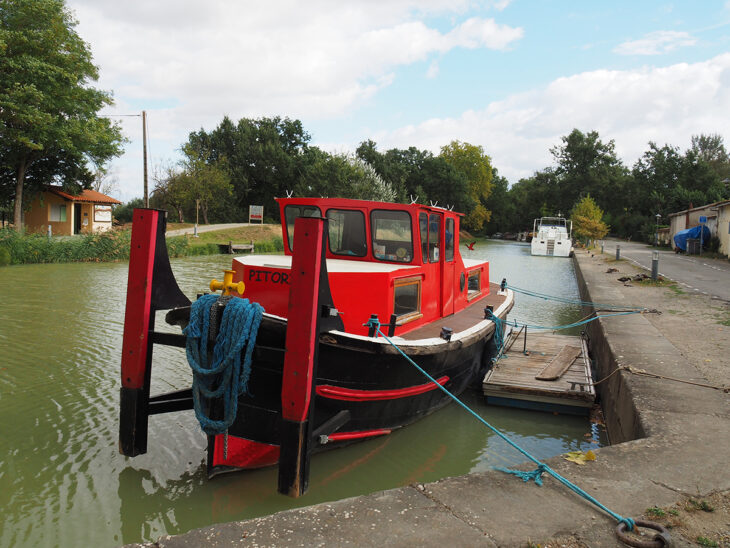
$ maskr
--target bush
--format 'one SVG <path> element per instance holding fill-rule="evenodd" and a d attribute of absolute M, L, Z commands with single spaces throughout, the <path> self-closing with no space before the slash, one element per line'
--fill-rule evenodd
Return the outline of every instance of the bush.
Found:
<path fill-rule="evenodd" d="M 0 247 L 0 266 L 6 266 L 10 264 L 11 262 L 11 257 L 10 252 L 8 248 L 4 246 Z"/>
<path fill-rule="evenodd" d="M 260 242 L 256 242 L 254 246 L 254 251 L 257 253 L 271 253 L 280 252 L 284 251 L 283 237 L 276 237 L 269 241 Z"/>

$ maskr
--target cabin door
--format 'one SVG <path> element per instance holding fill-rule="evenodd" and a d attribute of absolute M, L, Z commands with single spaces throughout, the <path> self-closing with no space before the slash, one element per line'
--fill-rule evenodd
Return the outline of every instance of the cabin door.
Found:
<path fill-rule="evenodd" d="M 455 224 L 454 219 L 446 217 L 444 225 L 444 234 L 442 239 L 444 252 L 441 259 L 442 273 L 441 280 L 442 308 L 441 312 L 443 316 L 454 314 L 454 280 L 455 270 L 454 251 L 456 243 Z"/>

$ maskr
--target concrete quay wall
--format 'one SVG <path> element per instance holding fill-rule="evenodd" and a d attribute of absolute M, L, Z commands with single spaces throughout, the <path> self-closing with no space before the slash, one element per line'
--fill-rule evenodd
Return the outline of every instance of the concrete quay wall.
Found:
<path fill-rule="evenodd" d="M 628 365 L 662 375 L 702 382 L 702 376 L 684 360 L 678 350 L 642 315 L 628 315 L 601 319 L 589 325 L 590 344 L 599 379 L 609 378 L 598 385 L 612 445 L 597 451 L 597 460 L 580 467 L 557 456 L 545 462 L 622 516 L 637 517 L 649 507 L 671 505 L 685 497 L 730 490 L 727 456 L 730 452 L 730 396 L 719 391 L 658 379 L 638 376 L 616 368 Z M 245 521 L 214 525 L 177 536 L 163 537 L 149 547 L 223 546 L 523 546 L 552 538 L 569 536 L 589 546 L 623 546 L 613 533 L 617 522 L 546 475 L 542 487 L 495 471 L 445 479 L 288 511 Z M 580 252 L 575 259 L 583 299 L 595 302 L 630 305 L 614 278 L 605 274 L 606 264 Z M 680 539 L 675 539 L 675 546 L 687 545 Z M 535 468 L 530 463 L 523 470 Z"/>

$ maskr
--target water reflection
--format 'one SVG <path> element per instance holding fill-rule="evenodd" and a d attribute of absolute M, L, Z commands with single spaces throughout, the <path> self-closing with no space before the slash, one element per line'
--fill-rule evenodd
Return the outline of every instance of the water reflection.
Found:
<path fill-rule="evenodd" d="M 117 450 L 119 374 L 127 268 L 127 264 L 63 264 L 8 267 L 0 269 L 0 440 L 0 509 L 3 513 L 0 546 L 76 546 L 82 544 L 113 546 L 183 532 L 215 522 L 245 519 L 286 509 L 418 482 L 424 482 L 522 461 L 522 457 L 454 405 L 387 437 L 367 441 L 316 456 L 311 465 L 310 494 L 297 500 L 276 494 L 277 470 L 272 468 L 206 480 L 205 473 L 205 440 L 191 411 L 150 417 L 149 452 L 132 460 L 120 455 Z M 465 398 L 482 416 L 541 458 L 594 446 L 595 433 L 585 419 L 484 406 L 478 392 L 470 392 Z M 475 246 L 472 256 L 490 258 L 492 280 L 507 277 L 509 284 L 563 296 L 578 297 L 571 260 L 531 257 L 527 246 L 492 242 Z M 192 298 L 231 264 L 229 256 L 176 259 L 171 264 L 183 291 Z M 182 349 L 155 347 L 152 393 L 181 389 L 190 385 L 191 377 Z M 578 308 L 519 296 L 512 317 L 541 325 L 568 323 L 579 318 Z M 164 324 L 160 313 L 156 329 L 174 330 Z"/>

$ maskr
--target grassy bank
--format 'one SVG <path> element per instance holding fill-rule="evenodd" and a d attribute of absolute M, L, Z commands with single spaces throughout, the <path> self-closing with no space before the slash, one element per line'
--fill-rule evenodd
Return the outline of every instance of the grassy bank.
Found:
<path fill-rule="evenodd" d="M 129 259 L 129 255 L 131 230 L 116 230 L 103 233 L 79 235 L 71 237 L 48 237 L 41 234 L 33 234 L 21 235 L 12 230 L 2 229 L 0 233 L 0 266 L 39 263 L 78 262 L 104 262 L 125 261 Z M 169 257 L 179 257 L 218 254 L 219 250 L 217 243 L 226 243 L 230 240 L 236 243 L 247 242 L 253 239 L 257 253 L 275 252 L 283 250 L 283 244 L 280 236 L 274 237 L 269 233 L 259 235 L 268 237 L 260 240 L 249 234 L 247 239 L 243 240 L 241 235 L 228 233 L 231 231 L 201 233 L 200 239 L 184 236 L 171 237 L 166 240 Z"/>

